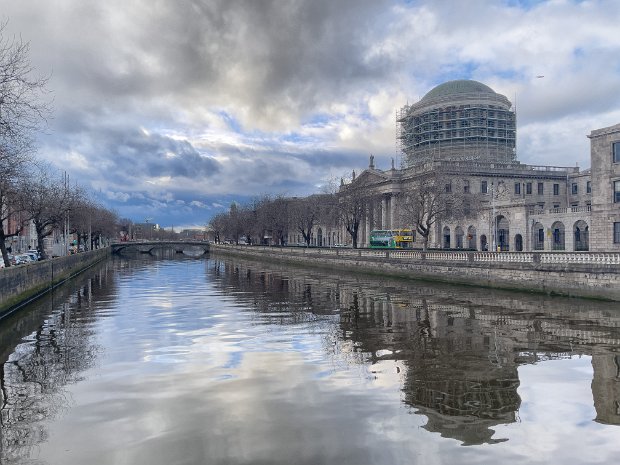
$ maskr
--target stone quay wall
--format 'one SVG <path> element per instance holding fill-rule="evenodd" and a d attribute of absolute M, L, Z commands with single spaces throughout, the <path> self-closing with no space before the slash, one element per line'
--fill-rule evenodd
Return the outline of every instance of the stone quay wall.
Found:
<path fill-rule="evenodd" d="M 311 266 L 401 277 L 420 280 L 446 282 L 450 283 L 580 297 L 620 301 L 620 252 L 480 252 L 379 250 L 366 249 L 243 246 L 211 245 L 211 252 L 234 255 L 261 260 Z"/>
<path fill-rule="evenodd" d="M 98 262 L 110 256 L 110 247 L 68 256 L 55 258 L 27 264 L 0 269 L 0 318 L 6 316 L 26 304 L 34 300 L 65 281 Z"/>

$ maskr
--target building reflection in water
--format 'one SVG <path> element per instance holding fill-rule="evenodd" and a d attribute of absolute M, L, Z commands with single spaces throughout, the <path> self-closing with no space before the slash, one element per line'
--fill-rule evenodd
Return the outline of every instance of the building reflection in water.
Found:
<path fill-rule="evenodd" d="M 597 421 L 620 426 L 620 316 L 616 304 L 435 284 L 431 285 L 384 278 L 334 276 L 312 271 L 246 261 L 215 260 L 208 263 L 208 272 L 221 289 L 255 309 L 264 323 L 291 324 L 323 318 L 336 324 L 338 333 L 324 347 L 348 361 L 374 365 L 387 360 L 395 362 L 400 375 L 404 402 L 414 413 L 426 416 L 425 429 L 460 441 L 465 445 L 501 442 L 507 439 L 494 439 L 494 426 L 518 421 L 520 403 L 518 366 L 584 355 L 591 356 L 594 371 L 592 389 Z"/>
<path fill-rule="evenodd" d="M 581 355 L 591 356 L 593 369 L 592 392 L 597 422 L 620 426 L 620 315 L 617 304 L 532 296 L 526 294 L 422 284 L 408 281 L 319 272 L 239 260 L 231 261 L 216 258 L 204 261 L 209 285 L 252 310 L 251 319 L 258 325 L 316 325 L 323 340 L 322 350 L 340 364 L 366 366 L 371 376 L 393 378 L 395 369 L 404 408 L 426 418 L 425 430 L 468 444 L 494 443 L 503 439 L 494 437 L 496 426 L 519 421 L 519 366 Z M 134 280 L 137 271 L 149 272 L 152 260 L 174 258 L 165 254 L 160 257 L 122 258 L 102 264 L 19 313 L 3 321 L 0 330 L 0 463 L 14 463 L 24 457 L 37 456 L 33 451 L 47 436 L 44 423 L 71 407 L 67 386 L 82 379 L 98 359 L 101 349 L 97 344 L 97 325 L 114 314 L 121 280 Z"/>

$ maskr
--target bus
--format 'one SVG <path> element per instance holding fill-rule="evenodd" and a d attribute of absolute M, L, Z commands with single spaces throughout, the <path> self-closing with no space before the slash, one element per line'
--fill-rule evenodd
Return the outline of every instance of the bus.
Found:
<path fill-rule="evenodd" d="M 373 230 L 370 234 L 370 248 L 399 249 L 409 249 L 413 248 L 413 243 L 415 240 L 415 233 L 410 229 L 396 229 L 394 230 Z"/>

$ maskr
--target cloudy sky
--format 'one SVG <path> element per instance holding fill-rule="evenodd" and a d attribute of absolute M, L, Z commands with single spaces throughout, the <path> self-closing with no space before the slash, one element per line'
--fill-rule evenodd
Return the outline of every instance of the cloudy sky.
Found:
<path fill-rule="evenodd" d="M 526 163 L 589 167 L 589 145 L 586 136 L 592 129 L 620 123 L 620 3 L 616 0 L 585 1 L 485 0 L 450 1 L 362 0 L 0 0 L 0 18 L 8 21 L 4 36 L 16 34 L 31 44 L 31 60 L 39 72 L 52 74 L 49 85 L 54 101 L 54 117 L 40 141 L 39 154 L 97 193 L 102 202 L 137 222 L 148 218 L 164 226 L 201 225 L 232 202 L 264 194 L 304 195 L 315 191 L 328 181 L 367 166 L 369 154 L 374 154 L 379 168 L 388 169 L 392 156 L 398 160 L 395 141 L 395 111 L 405 104 L 415 102 L 436 85 L 450 79 L 476 79 L 516 102 L 518 125 L 518 159 Z"/>

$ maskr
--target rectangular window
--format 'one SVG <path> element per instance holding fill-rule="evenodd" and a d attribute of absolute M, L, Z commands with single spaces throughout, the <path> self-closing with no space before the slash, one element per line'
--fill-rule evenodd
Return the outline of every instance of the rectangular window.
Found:
<path fill-rule="evenodd" d="M 591 187 L 591 181 L 587 181 L 586 187 L 586 191 L 587 193 L 591 193 L 592 192 Z"/>
<path fill-rule="evenodd" d="M 545 239 L 544 236 L 544 229 L 538 229 L 538 242 L 543 243 Z"/>
<path fill-rule="evenodd" d="M 612 144 L 613 148 L 613 163 L 620 163 L 620 142 L 616 142 Z"/>
<path fill-rule="evenodd" d="M 521 193 L 521 183 L 515 183 L 514 186 L 514 193 L 518 195 Z"/>
<path fill-rule="evenodd" d="M 620 244 L 620 222 L 614 222 L 613 224 L 614 228 L 613 235 L 613 242 L 617 244 Z"/>
<path fill-rule="evenodd" d="M 469 181 L 466 180 L 464 183 L 463 190 L 464 193 L 466 194 L 470 192 L 470 186 Z"/>
<path fill-rule="evenodd" d="M 539 195 L 543 195 L 544 193 L 544 183 L 540 182 L 539 182 L 537 186 L 538 194 Z"/>
<path fill-rule="evenodd" d="M 620 203 L 620 181 L 614 181 L 614 203 Z"/>
<path fill-rule="evenodd" d="M 488 191 L 487 185 L 487 181 L 481 181 L 481 193 L 486 194 Z"/>
<path fill-rule="evenodd" d="M 572 183 L 571 190 L 572 195 L 574 195 L 578 194 L 578 184 L 576 183 Z"/>
<path fill-rule="evenodd" d="M 533 183 L 530 182 L 526 183 L 526 193 L 527 195 L 531 195 L 532 193 L 532 184 Z"/>
<path fill-rule="evenodd" d="M 447 193 L 451 193 L 452 189 L 451 188 L 451 183 L 447 183 L 446 185 L 445 183 L 445 192 Z"/>
<path fill-rule="evenodd" d="M 557 196 L 559 193 L 560 188 L 559 184 L 555 183 L 557 184 L 553 184 L 553 194 Z"/>
<path fill-rule="evenodd" d="M 560 204 L 554 204 L 553 207 L 555 209 L 560 208 Z"/>

